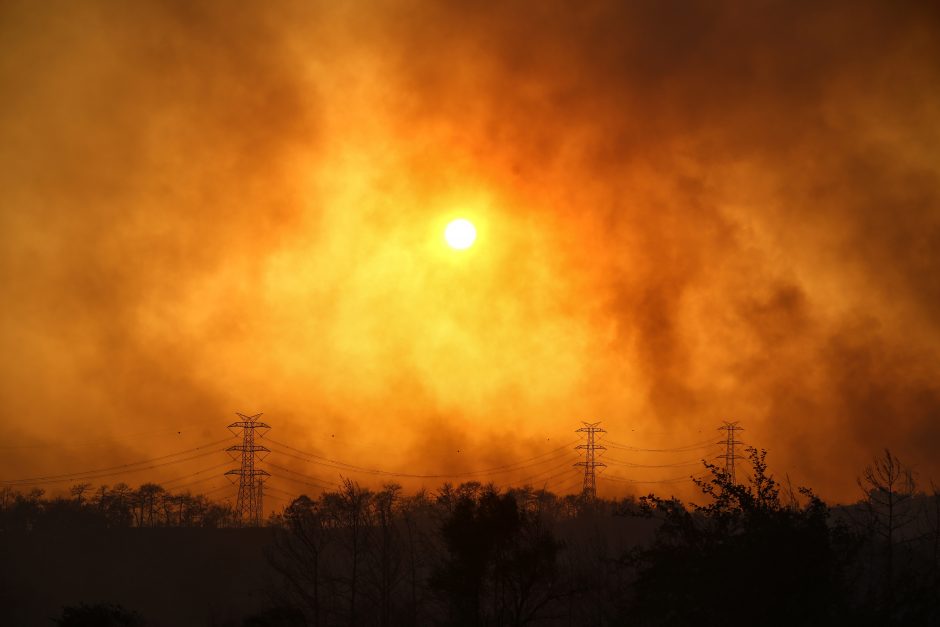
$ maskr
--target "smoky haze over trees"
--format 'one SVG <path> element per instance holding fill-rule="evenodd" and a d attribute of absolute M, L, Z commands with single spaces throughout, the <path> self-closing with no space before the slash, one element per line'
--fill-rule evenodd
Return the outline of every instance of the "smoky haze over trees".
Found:
<path fill-rule="evenodd" d="M 45 490 L 37 487 L 23 493 L 8 486 L 0 487 L 0 506 L 3 512 L 0 528 L 5 531 L 27 531 L 47 529 L 158 527 L 207 527 L 214 528 L 235 525 L 235 517 L 231 504 L 212 501 L 208 496 L 189 492 L 175 493 L 156 483 L 145 483 L 134 489 L 126 484 L 100 485 L 92 492 L 88 483 L 81 483 L 70 489 L 71 498 L 58 497 L 44 498 Z"/>
<path fill-rule="evenodd" d="M 860 498 L 855 504 L 830 507 L 809 489 L 780 484 L 770 469 L 767 451 L 749 448 L 733 482 L 724 469 L 706 462 L 706 477 L 694 480 L 700 495 L 692 504 L 651 494 L 636 499 L 594 500 L 528 488 L 503 488 L 477 482 L 443 485 L 433 492 L 405 494 L 396 483 L 369 490 L 350 480 L 315 497 L 301 496 L 269 517 L 266 530 L 230 530 L 239 533 L 265 531 L 264 560 L 255 565 L 265 573 L 264 594 L 239 616 L 208 621 L 220 625 L 451 625 L 458 626 L 585 625 L 933 625 L 940 619 L 940 567 L 937 489 L 919 490 L 912 471 L 887 450 L 859 475 Z M 153 483 L 133 489 L 123 485 L 93 490 L 77 485 L 69 498 L 43 499 L 40 490 L 24 494 L 7 489 L 0 500 L 0 537 L 5 542 L 98 528 L 105 535 L 132 526 L 141 532 L 191 526 L 212 527 L 198 542 L 209 543 L 233 523 L 230 507 L 209 502 L 205 497 L 169 493 Z M 119 610 L 73 605 L 62 617 Z M 186 553 L 188 538 L 179 535 L 176 551 Z M 15 599 L 4 611 L 16 612 Z"/>

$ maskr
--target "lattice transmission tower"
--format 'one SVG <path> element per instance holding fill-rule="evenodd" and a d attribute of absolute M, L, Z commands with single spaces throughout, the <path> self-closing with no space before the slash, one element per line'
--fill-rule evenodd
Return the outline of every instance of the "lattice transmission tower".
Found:
<path fill-rule="evenodd" d="M 271 451 L 267 447 L 255 443 L 257 431 L 260 439 L 271 427 L 258 420 L 262 415 L 260 413 L 252 416 L 236 413 L 242 419 L 229 425 L 228 429 L 237 435 L 240 429 L 242 436 L 242 444 L 229 447 L 227 451 L 236 459 L 240 458 L 240 468 L 227 471 L 225 475 L 238 478 L 238 494 L 236 504 L 236 514 L 239 524 L 247 526 L 260 526 L 263 512 L 263 482 L 270 474 L 264 470 L 256 468 L 256 458 L 263 461 L 263 456 Z"/>
<path fill-rule="evenodd" d="M 584 468 L 582 495 L 592 500 L 596 500 L 596 468 L 605 468 L 606 464 L 597 460 L 596 452 L 606 450 L 605 446 L 596 444 L 595 436 L 599 433 L 606 433 L 605 429 L 599 427 L 600 422 L 593 423 L 581 422 L 584 426 L 576 430 L 576 433 L 586 433 L 586 443 L 575 446 L 576 450 L 584 450 L 585 460 L 573 465 Z"/>
<path fill-rule="evenodd" d="M 736 439 L 736 432 L 744 430 L 737 421 L 734 422 L 724 421 L 722 426 L 717 429 L 726 432 L 723 442 L 725 445 L 725 453 L 717 457 L 725 461 L 725 471 L 732 483 L 736 483 L 735 471 L 736 461 L 738 455 L 736 447 L 743 443 Z"/>

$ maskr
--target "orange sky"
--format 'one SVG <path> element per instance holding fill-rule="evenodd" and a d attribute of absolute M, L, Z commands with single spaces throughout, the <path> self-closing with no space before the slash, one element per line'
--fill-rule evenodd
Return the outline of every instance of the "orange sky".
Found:
<path fill-rule="evenodd" d="M 49 2 L 22 1 L 0 7 L 0 260 L 3 432 L 0 479 L 70 472 L 154 457 L 222 438 L 236 411 L 264 413 L 281 443 L 364 466 L 426 474 L 500 466 L 573 441 L 580 420 L 601 420 L 613 441 L 644 448 L 675 447 L 716 436 L 721 420 L 741 420 L 745 442 L 769 448 L 771 469 L 834 499 L 856 498 L 855 477 L 875 453 L 888 446 L 926 480 L 940 476 L 940 16 L 925 3 L 791 2 L 476 3 L 473 10 L 435 2 L 313 3 Z M 472 219 L 480 232 L 476 246 L 460 254 L 443 246 L 442 229 L 456 215 Z M 701 452 L 664 454 L 611 451 L 620 460 L 653 465 L 694 460 Z M 688 469 L 611 467 L 610 472 L 642 481 L 676 477 Z M 653 489 L 691 496 L 684 486 L 598 482 L 605 495 Z M 179 476 L 207 464 L 200 460 L 125 477 L 128 483 Z M 283 466 L 336 480 L 337 471 L 282 457 Z"/>

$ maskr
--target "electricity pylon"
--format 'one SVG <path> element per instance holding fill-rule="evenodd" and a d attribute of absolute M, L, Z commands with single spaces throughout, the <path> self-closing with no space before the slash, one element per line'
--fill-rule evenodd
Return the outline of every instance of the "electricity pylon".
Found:
<path fill-rule="evenodd" d="M 582 495 L 592 500 L 596 500 L 596 468 L 601 467 L 607 467 L 604 463 L 597 461 L 596 455 L 596 451 L 601 450 L 606 450 L 606 447 L 595 443 L 595 434 L 600 433 L 607 433 L 604 429 L 599 427 L 600 422 L 592 423 L 582 422 L 584 426 L 576 431 L 578 433 L 587 433 L 587 443 L 576 446 L 576 450 L 585 450 L 585 460 L 573 465 L 584 468 L 584 474 L 582 491 Z"/>
<path fill-rule="evenodd" d="M 737 456 L 737 451 L 736 447 L 742 443 L 736 439 L 736 432 L 744 430 L 737 421 L 733 422 L 724 421 L 722 426 L 717 430 L 726 431 L 726 435 L 723 442 L 725 445 L 725 453 L 717 457 L 725 461 L 725 473 L 730 479 L 732 483 L 736 483 L 735 472 L 735 464 Z"/>
<path fill-rule="evenodd" d="M 263 479 L 271 475 L 264 470 L 255 468 L 256 454 L 271 452 L 266 446 L 254 444 L 256 430 L 266 430 L 259 435 L 261 438 L 270 426 L 257 420 L 262 414 L 250 416 L 236 413 L 242 419 L 229 425 L 228 429 L 237 435 L 239 428 L 242 434 L 242 444 L 231 446 L 226 450 L 231 454 L 240 452 L 240 469 L 227 471 L 225 475 L 238 477 L 239 488 L 236 504 L 236 515 L 239 524 L 247 526 L 260 526 L 263 512 Z M 259 460 L 264 458 L 258 455 Z"/>

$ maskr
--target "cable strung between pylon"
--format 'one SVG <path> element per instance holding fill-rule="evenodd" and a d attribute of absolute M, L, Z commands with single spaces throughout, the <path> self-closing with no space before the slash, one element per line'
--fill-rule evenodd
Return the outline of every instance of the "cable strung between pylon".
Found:
<path fill-rule="evenodd" d="M 176 492 L 171 494 L 172 497 L 181 496 L 189 493 L 179 492 L 182 489 L 198 483 L 204 483 L 213 479 L 219 479 L 218 475 L 208 477 L 204 477 L 196 481 L 179 486 L 175 488 Z M 208 491 L 209 492 L 199 492 L 195 494 L 189 494 L 190 498 L 197 498 L 228 487 L 232 485 L 230 482 L 228 485 L 218 487 Z"/>
<path fill-rule="evenodd" d="M 673 483 L 688 480 L 690 481 L 696 478 L 702 478 L 691 475 L 685 475 L 659 480 L 635 480 L 608 474 L 605 475 L 605 479 L 623 483 L 638 484 L 658 484 Z"/>
<path fill-rule="evenodd" d="M 213 489 L 206 492 L 202 493 L 203 496 L 215 493 L 221 490 L 234 487 L 233 485 L 229 484 L 230 485 L 225 485 L 219 486 Z"/>
<path fill-rule="evenodd" d="M 566 449 L 579 440 L 575 440 L 565 445 L 525 460 L 511 464 L 489 469 L 446 474 L 424 474 L 396 472 L 367 468 L 328 458 L 298 449 L 266 437 L 265 441 L 300 453 L 314 459 L 301 459 L 310 463 L 356 472 L 367 474 L 407 478 L 415 478 L 442 479 L 468 477 L 483 476 L 490 474 L 498 474 L 516 471 L 560 459 L 564 455 L 547 459 L 531 464 L 529 462 Z M 291 456 L 290 454 L 274 449 L 281 454 Z"/>
<path fill-rule="evenodd" d="M 231 466 L 233 462 L 230 460 L 226 461 L 216 465 L 208 467 L 187 475 L 183 475 L 160 483 L 165 487 L 166 487 L 170 484 L 181 480 L 190 478 L 222 467 Z M 178 486 L 173 489 L 177 489 L 181 486 Z"/>
<path fill-rule="evenodd" d="M 579 475 L 572 481 L 565 482 L 557 485 L 552 489 L 557 491 L 559 494 L 566 491 L 570 490 L 575 487 L 583 485 L 583 477 Z"/>
<path fill-rule="evenodd" d="M 273 463 L 269 461 L 265 461 L 265 465 L 299 475 L 318 482 L 338 487 L 340 486 L 340 484 L 332 480 L 313 475 L 303 473 Z"/>
<path fill-rule="evenodd" d="M 528 477 L 516 484 L 523 485 L 538 478 L 547 473 L 565 468 L 567 472 L 577 472 L 580 474 L 570 463 L 572 459 L 580 459 L 580 457 L 575 455 L 576 456 L 569 456 L 564 463 L 544 470 Z"/>
<path fill-rule="evenodd" d="M 331 480 L 303 473 L 269 462 L 265 462 L 266 466 L 288 472 L 325 485 L 319 487 L 326 487 L 331 485 L 336 487 L 340 487 L 340 484 Z"/>
<path fill-rule="evenodd" d="M 541 479 L 541 484 L 546 485 L 551 481 L 558 478 L 566 475 L 570 476 L 573 470 L 571 467 L 567 467 L 566 469 L 561 472 L 545 478 Z M 528 485 L 533 478 L 530 478 L 517 485 Z"/>
<path fill-rule="evenodd" d="M 314 482 L 283 475 L 271 473 L 271 477 L 277 478 L 296 483 L 310 486 L 318 489 L 323 492 L 329 492 L 327 491 L 338 489 L 339 486 L 333 487 L 323 485 Z"/>
<path fill-rule="evenodd" d="M 299 498 L 300 495 L 298 494 L 291 493 L 273 486 L 269 485 L 269 483 L 265 482 L 264 489 L 265 494 L 267 495 L 269 491 L 279 492 L 294 499 Z"/>
<path fill-rule="evenodd" d="M 233 439 L 233 435 L 218 441 L 202 445 L 189 449 L 137 462 L 129 463 L 110 467 L 72 473 L 10 480 L 0 480 L 0 483 L 5 483 L 9 484 L 30 482 L 34 481 L 44 481 L 49 479 L 68 478 L 78 478 L 82 475 L 98 473 L 113 470 L 118 470 L 130 467 L 162 460 L 214 446 Z"/>
<path fill-rule="evenodd" d="M 133 473 L 176 464 L 197 459 L 219 452 L 223 452 L 225 449 L 217 449 L 186 458 L 135 468 L 125 468 L 111 472 L 92 475 L 74 476 L 70 475 L 60 476 L 63 478 L 51 478 L 32 481 L 18 480 L 20 481 L 15 483 L 9 482 L 3 482 L 7 485 L 12 487 L 21 486 L 31 486 L 56 483 L 79 480 L 81 481 L 109 477 L 126 473 Z"/>
<path fill-rule="evenodd" d="M 205 477 L 170 488 L 174 491 L 178 492 L 184 488 L 188 488 L 188 487 L 214 479 L 219 477 L 216 475 L 210 475 Z M 165 487 L 165 484 L 160 484 Z"/>
<path fill-rule="evenodd" d="M 283 496 L 279 496 L 270 493 L 270 487 L 266 489 L 264 495 L 266 499 L 268 498 L 285 503 L 289 505 L 292 501 L 298 497 L 291 496 L 290 498 L 284 498 Z"/>
<path fill-rule="evenodd" d="M 633 468 L 674 468 L 692 466 L 701 465 L 703 460 L 699 460 L 684 462 L 680 462 L 669 464 L 660 464 L 656 465 L 638 464 L 621 460 L 607 456 L 603 456 L 603 461 Z"/>
<path fill-rule="evenodd" d="M 572 471 L 567 462 L 574 457 L 570 457 L 562 464 L 551 467 L 524 479 L 520 482 L 510 482 L 514 485 L 523 485 L 538 478 L 547 473 L 553 472 L 561 468 L 568 469 L 563 473 L 554 475 L 547 479 L 552 479 Z M 269 467 L 277 468 L 283 471 L 298 475 L 315 481 L 324 482 L 325 480 L 289 469 L 270 462 L 266 462 Z M 306 484 L 323 489 L 330 489 L 325 486 L 284 476 L 276 475 L 284 479 Z M 339 485 L 333 482 L 329 482 L 335 486 Z M 549 462 L 555 460 L 545 460 Z"/>
<path fill-rule="evenodd" d="M 373 474 L 381 474 L 397 476 L 421 478 L 449 478 L 465 476 L 478 475 L 514 470 L 529 462 L 566 449 L 580 440 L 574 440 L 560 447 L 514 463 L 492 468 L 453 474 L 420 475 L 375 469 L 371 469 L 333 459 L 298 449 L 267 437 L 266 441 L 302 454 L 308 457 L 316 458 L 323 461 L 321 462 L 300 458 L 311 463 L 320 463 L 334 467 L 338 467 Z"/>
<path fill-rule="evenodd" d="M 613 448 L 636 452 L 656 452 L 661 453 L 684 452 L 693 450 L 710 448 L 721 443 L 710 439 L 695 443 L 673 448 L 662 448 L 658 449 L 650 448 L 641 448 L 620 443 L 603 438 L 602 443 Z"/>

